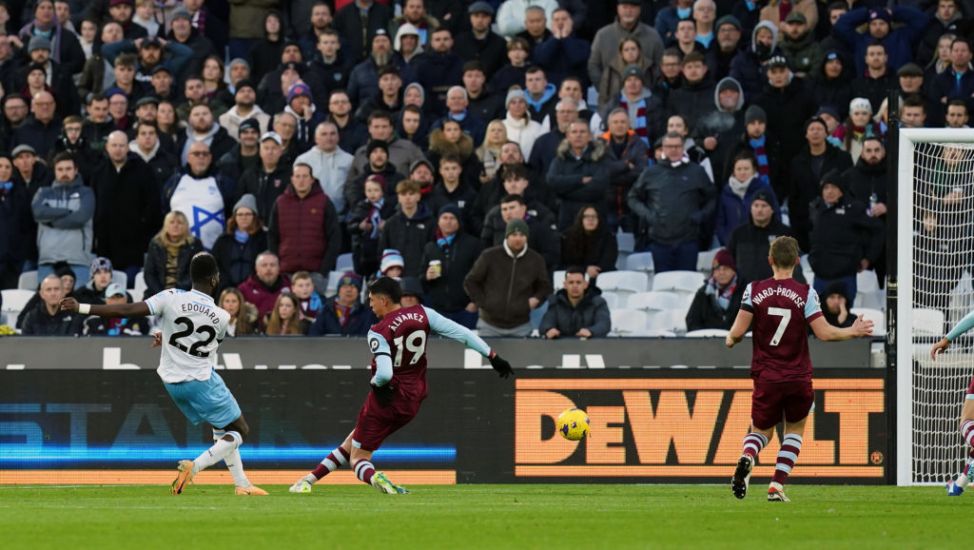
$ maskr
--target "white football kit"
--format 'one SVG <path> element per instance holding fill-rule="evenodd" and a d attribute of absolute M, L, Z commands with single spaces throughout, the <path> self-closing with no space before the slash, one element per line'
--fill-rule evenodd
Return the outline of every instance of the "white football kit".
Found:
<path fill-rule="evenodd" d="M 212 297 L 195 290 L 185 291 L 170 288 L 155 295 L 145 301 L 151 314 L 161 320 L 162 334 L 162 349 L 160 362 L 157 372 L 164 382 L 172 384 L 192 380 L 204 381 L 209 379 L 217 361 L 217 351 L 220 343 L 227 336 L 230 314 L 216 305 Z"/>

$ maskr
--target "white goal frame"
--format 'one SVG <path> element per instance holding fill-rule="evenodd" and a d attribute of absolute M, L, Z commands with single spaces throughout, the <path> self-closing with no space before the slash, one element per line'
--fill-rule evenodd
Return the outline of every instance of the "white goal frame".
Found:
<path fill-rule="evenodd" d="M 913 480 L 913 420 L 912 416 L 913 380 L 913 325 L 912 306 L 914 302 L 913 273 L 913 195 L 914 155 L 918 143 L 942 142 L 974 144 L 974 129 L 903 129 L 898 132 L 898 151 L 896 180 L 897 242 L 896 256 L 898 295 L 895 311 L 895 319 L 891 319 L 887 337 L 894 339 L 896 358 L 896 470 L 896 484 L 900 486 L 920 485 Z"/>

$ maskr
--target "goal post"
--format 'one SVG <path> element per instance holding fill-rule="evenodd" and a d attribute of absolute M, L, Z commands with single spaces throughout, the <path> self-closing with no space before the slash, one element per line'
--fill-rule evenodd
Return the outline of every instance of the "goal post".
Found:
<path fill-rule="evenodd" d="M 898 134 L 896 179 L 890 184 L 895 186 L 896 214 L 895 278 L 891 278 L 895 299 L 890 299 L 888 335 L 891 351 L 895 353 L 895 411 L 896 485 L 922 485 L 943 484 L 960 470 L 967 453 L 958 428 L 965 390 L 974 372 L 974 337 L 962 338 L 935 362 L 929 359 L 929 347 L 974 306 L 974 290 L 971 283 L 971 249 L 974 242 L 974 129 L 901 129 Z"/>

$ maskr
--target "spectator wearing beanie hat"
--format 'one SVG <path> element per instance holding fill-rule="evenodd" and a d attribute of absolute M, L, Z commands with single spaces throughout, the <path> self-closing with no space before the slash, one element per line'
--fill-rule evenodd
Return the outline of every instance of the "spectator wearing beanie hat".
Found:
<path fill-rule="evenodd" d="M 217 171 L 223 176 L 233 181 L 239 181 L 241 176 L 249 170 L 255 171 L 260 167 L 259 144 L 261 133 L 261 126 L 257 118 L 248 118 L 240 121 L 236 136 L 237 144 L 217 161 Z"/>
<path fill-rule="evenodd" d="M 244 120 L 255 119 L 258 124 L 258 132 L 262 132 L 269 128 L 270 120 L 270 115 L 264 112 L 256 102 L 256 88 L 250 80 L 242 80 L 236 84 L 236 90 L 234 96 L 234 106 L 226 112 L 219 116 L 219 124 L 226 129 L 229 135 L 239 142 L 240 125 Z"/>
<path fill-rule="evenodd" d="M 302 153 L 306 151 L 313 145 L 316 126 L 326 118 L 324 112 L 318 111 L 314 103 L 310 86 L 302 81 L 298 81 L 289 88 L 287 96 L 287 104 L 284 111 L 293 115 L 298 122 L 294 137 L 298 145 L 298 152 Z"/>
<path fill-rule="evenodd" d="M 435 236 L 435 240 L 427 243 L 424 248 L 421 263 L 423 273 L 420 278 L 428 299 L 428 305 L 452 320 L 472 329 L 476 328 L 477 316 L 477 307 L 470 299 L 464 289 L 464 279 L 481 254 L 482 246 L 479 240 L 463 230 L 461 209 L 456 204 L 447 204 L 439 209 Z"/>
<path fill-rule="evenodd" d="M 83 303 L 105 304 L 104 293 L 108 286 L 112 283 L 113 271 L 113 265 L 110 259 L 105 257 L 97 257 L 92 260 L 90 267 L 90 276 L 84 286 L 77 285 L 74 291 L 74 297 Z"/>
<path fill-rule="evenodd" d="M 267 234 L 258 209 L 256 198 L 251 194 L 244 194 L 234 205 L 232 215 L 228 221 L 226 232 L 217 238 L 212 251 L 220 270 L 220 289 L 238 286 L 254 273 L 254 267 L 258 255 L 268 249 Z"/>
<path fill-rule="evenodd" d="M 530 158 L 531 151 L 535 142 L 544 132 L 541 124 L 533 120 L 530 115 L 524 92 L 515 88 L 508 91 L 505 101 L 506 114 L 503 123 L 507 131 L 507 140 L 515 142 L 519 145 L 524 158 Z"/>
<path fill-rule="evenodd" d="M 477 305 L 480 316 L 476 326 L 481 337 L 527 337 L 533 328 L 530 322 L 531 311 L 539 308 L 552 293 L 552 283 L 543 257 L 528 247 L 529 228 L 525 220 L 515 219 L 508 223 L 505 240 L 501 245 L 486 249 L 477 260 L 464 281 L 464 288 L 473 303 Z"/>
<path fill-rule="evenodd" d="M 788 186 L 782 195 L 776 183 L 776 195 L 783 202 L 787 199 L 790 206 L 790 224 L 797 234 L 797 239 L 802 250 L 809 250 L 810 216 L 809 209 L 803 207 L 818 199 L 822 193 L 820 183 L 824 175 L 832 171 L 843 172 L 852 166 L 850 155 L 827 141 L 827 124 L 820 118 L 813 118 L 805 122 L 803 134 L 805 143 L 798 154 L 792 158 Z"/>
<path fill-rule="evenodd" d="M 389 151 L 389 145 L 387 141 L 372 139 L 365 147 L 365 152 L 366 163 L 363 170 L 353 176 L 355 160 L 349 173 L 349 182 L 344 186 L 343 193 L 346 205 L 356 205 L 364 198 L 364 185 L 367 179 L 372 176 L 381 176 L 384 182 L 384 186 L 387 198 L 395 202 L 395 190 L 398 183 L 404 179 L 404 175 L 397 171 L 396 167 L 391 161 Z"/>
<path fill-rule="evenodd" d="M 840 17 L 833 26 L 833 34 L 852 49 L 857 69 L 857 74 L 864 74 L 866 70 L 865 62 L 867 47 L 878 40 L 884 45 L 889 58 L 888 63 L 890 70 L 895 71 L 901 66 L 913 60 L 914 47 L 920 40 L 926 28 L 929 18 L 926 14 L 916 8 L 900 5 L 890 10 L 882 8 L 874 9 L 859 7 L 848 12 Z M 857 29 L 866 23 L 866 31 L 860 33 Z M 902 24 L 893 30 L 893 22 Z"/>
<path fill-rule="evenodd" d="M 402 255 L 397 249 L 384 249 L 381 258 L 379 270 L 376 277 L 389 277 L 398 279 L 402 277 L 404 266 L 404 260 Z"/>
<path fill-rule="evenodd" d="M 736 317 L 745 285 L 738 280 L 737 269 L 733 255 L 726 249 L 720 249 L 714 257 L 711 276 L 696 293 L 686 316 L 687 331 L 709 329 L 729 329 Z"/>
<path fill-rule="evenodd" d="M 376 320 L 369 307 L 363 304 L 360 297 L 363 278 L 352 271 L 344 273 L 338 281 L 338 287 L 336 295 L 330 299 L 325 300 L 322 308 L 308 332 L 309 336 L 339 335 L 344 336 L 363 336 L 367 334 L 370 327 Z"/>
<path fill-rule="evenodd" d="M 820 296 L 823 315 L 828 323 L 836 327 L 841 328 L 852 326 L 858 315 L 848 312 L 853 305 L 849 300 L 844 284 L 836 282 L 829 285 Z"/>

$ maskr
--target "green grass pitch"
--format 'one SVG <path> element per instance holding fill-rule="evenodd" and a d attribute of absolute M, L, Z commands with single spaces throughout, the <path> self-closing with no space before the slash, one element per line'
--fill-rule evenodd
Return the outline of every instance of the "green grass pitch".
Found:
<path fill-rule="evenodd" d="M 965 528 L 974 508 L 974 495 L 948 499 L 941 488 L 854 487 L 797 485 L 787 488 L 792 503 L 769 503 L 763 500 L 763 484 L 756 484 L 746 501 L 736 501 L 726 486 L 702 485 L 478 485 L 411 487 L 413 494 L 402 496 L 382 495 L 365 486 L 316 486 L 312 495 L 290 495 L 284 486 L 265 486 L 271 497 L 233 497 L 231 486 L 190 486 L 179 498 L 168 495 L 168 487 L 145 486 L 85 487 L 0 486 L 0 548 L 112 549 L 117 548 L 205 548 L 302 550 L 308 548 L 763 548 L 969 548 L 970 538 Z"/>

